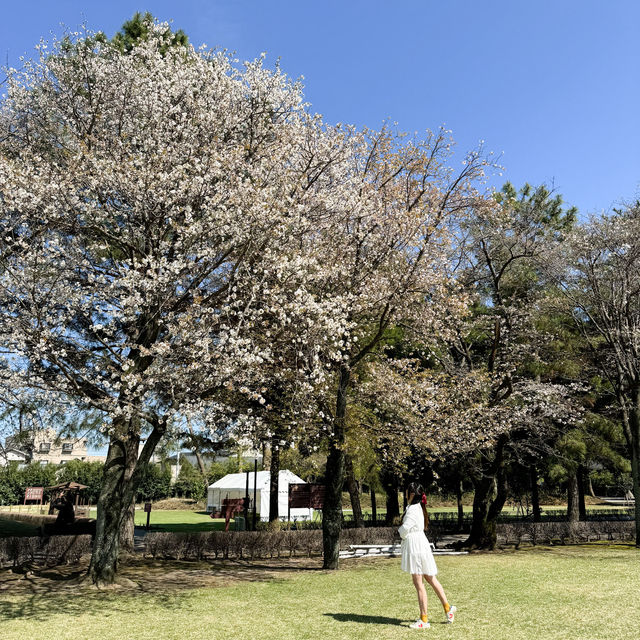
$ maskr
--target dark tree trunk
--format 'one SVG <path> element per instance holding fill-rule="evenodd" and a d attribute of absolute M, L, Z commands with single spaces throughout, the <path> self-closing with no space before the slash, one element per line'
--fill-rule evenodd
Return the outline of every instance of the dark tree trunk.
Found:
<path fill-rule="evenodd" d="M 586 521 L 587 517 L 586 516 L 585 489 L 586 468 L 581 464 L 578 468 L 577 476 L 578 488 L 578 499 L 579 517 L 580 521 Z"/>
<path fill-rule="evenodd" d="M 496 524 L 497 519 L 501 512 L 507 497 L 507 485 L 504 464 L 505 447 L 507 443 L 507 436 L 502 435 L 496 444 L 493 459 L 482 464 L 482 475 L 474 481 L 474 494 L 472 523 L 470 535 L 462 546 L 481 549 L 494 549 L 497 543 Z"/>
<path fill-rule="evenodd" d="M 128 470 L 125 473 L 125 480 L 130 480 L 139 453 L 140 437 L 140 421 L 137 419 L 132 419 L 129 424 L 127 439 L 126 453 L 127 457 L 126 466 Z M 135 520 L 135 493 L 134 493 L 129 507 L 123 518 L 120 530 L 120 539 L 119 541 L 120 549 L 124 551 L 133 552 L 134 548 Z"/>
<path fill-rule="evenodd" d="M 349 493 L 351 502 L 354 521 L 356 527 L 364 527 L 364 523 L 360 499 L 360 490 L 354 473 L 353 462 L 349 455 L 345 455 L 345 479 Z"/>
<path fill-rule="evenodd" d="M 119 544 L 122 551 L 133 552 L 134 548 L 135 520 L 135 494 L 129 508 L 123 517 L 123 521 L 120 530 L 120 537 Z"/>
<path fill-rule="evenodd" d="M 276 431 L 272 438 L 271 449 L 270 470 L 269 521 L 272 522 L 279 520 L 278 491 L 278 486 L 280 466 L 280 441 L 281 437 L 279 431 Z"/>
<path fill-rule="evenodd" d="M 387 525 L 392 525 L 395 519 L 400 517 L 400 510 L 398 496 L 398 479 L 394 474 L 383 471 L 381 475 L 381 480 L 386 496 L 386 516 L 385 520 Z"/>
<path fill-rule="evenodd" d="M 495 548 L 496 540 L 496 534 L 495 523 L 491 523 L 488 518 L 488 514 L 491 500 L 495 489 L 495 478 L 492 476 L 483 476 L 481 480 L 474 482 L 474 495 L 472 517 L 471 531 L 468 540 L 463 544 L 473 548 L 486 548 L 491 549 Z"/>
<path fill-rule="evenodd" d="M 629 423 L 632 471 L 633 493 L 635 501 L 635 523 L 636 547 L 640 548 L 640 390 L 635 390 L 632 396 L 632 407 L 629 413 Z"/>
<path fill-rule="evenodd" d="M 339 564 L 339 540 L 342 524 L 342 492 L 344 480 L 344 449 L 347 396 L 351 373 L 348 367 L 344 366 L 340 368 L 336 404 L 336 409 L 332 436 L 329 442 L 329 451 L 326 467 L 326 489 L 323 510 L 323 541 L 324 561 L 323 568 L 328 569 L 337 569 Z"/>
<path fill-rule="evenodd" d="M 531 465 L 530 470 L 531 497 L 533 513 L 533 522 L 541 522 L 541 513 L 539 493 L 537 469 L 535 465 Z"/>
<path fill-rule="evenodd" d="M 263 470 L 270 470 L 271 460 L 271 447 L 269 442 L 265 441 L 263 444 L 262 451 L 263 456 L 262 465 Z"/>
<path fill-rule="evenodd" d="M 461 532 L 464 528 L 464 517 L 463 494 L 463 482 L 462 478 L 459 478 L 456 484 L 457 510 L 457 530 Z"/>
<path fill-rule="evenodd" d="M 155 447 L 167 428 L 165 422 L 158 422 L 151 432 L 139 457 L 138 454 L 139 432 L 132 433 L 128 431 L 122 436 L 113 436 L 110 441 L 107 457 L 104 469 L 103 482 L 97 505 L 96 532 L 88 574 L 93 583 L 98 585 L 114 583 L 117 574 L 120 545 L 120 533 L 125 519 L 129 513 L 140 480 L 142 465 L 148 462 Z"/>
<path fill-rule="evenodd" d="M 375 526 L 376 526 L 377 518 L 377 513 L 376 496 L 375 489 L 371 485 L 370 492 L 371 498 L 372 518 L 374 525 Z"/>
<path fill-rule="evenodd" d="M 578 480 L 576 472 L 572 472 L 569 476 L 567 483 L 567 496 L 568 500 L 567 513 L 567 520 L 570 522 L 577 522 L 579 519 L 579 511 Z"/>

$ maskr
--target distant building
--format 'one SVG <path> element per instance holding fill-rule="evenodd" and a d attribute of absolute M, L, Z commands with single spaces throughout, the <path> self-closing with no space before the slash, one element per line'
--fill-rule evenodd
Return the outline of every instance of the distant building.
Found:
<path fill-rule="evenodd" d="M 33 431 L 21 434 L 20 438 L 14 437 L 7 438 L 5 444 L 5 450 L 15 452 L 14 455 L 20 455 L 24 456 L 23 462 L 38 462 L 42 464 L 59 464 L 74 460 L 86 460 L 95 456 L 88 456 L 86 438 L 61 437 L 52 429 Z"/>
<path fill-rule="evenodd" d="M 12 447 L 8 447 L 0 450 L 0 466 L 5 466 L 12 462 L 18 462 L 19 466 L 25 465 L 28 461 L 28 455 L 24 452 L 16 448 Z"/>

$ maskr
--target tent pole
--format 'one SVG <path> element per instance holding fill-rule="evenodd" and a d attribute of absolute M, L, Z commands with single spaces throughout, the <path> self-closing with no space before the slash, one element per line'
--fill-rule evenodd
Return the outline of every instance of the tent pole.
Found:
<path fill-rule="evenodd" d="M 245 529 L 248 529 L 248 519 L 249 497 L 249 475 L 250 473 L 248 469 L 246 472 L 246 488 L 245 492 L 244 511 L 244 515 Z"/>

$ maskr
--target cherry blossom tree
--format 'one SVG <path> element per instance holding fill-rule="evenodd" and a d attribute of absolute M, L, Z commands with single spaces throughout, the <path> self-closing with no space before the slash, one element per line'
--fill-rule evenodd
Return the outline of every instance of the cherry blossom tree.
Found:
<path fill-rule="evenodd" d="M 40 58 L 11 73 L 0 116 L 0 303 L 5 374 L 10 374 L 14 384 L 61 395 L 102 414 L 109 447 L 89 576 L 96 584 L 114 581 L 118 567 L 118 533 L 132 500 L 141 470 L 170 426 L 191 417 L 208 426 L 230 418 L 239 426 L 252 418 L 226 403 L 229 391 L 260 403 L 265 385 L 264 364 L 277 359 L 278 334 L 290 337 L 295 326 L 302 341 L 316 331 L 313 319 L 322 318 L 323 333 L 333 336 L 325 358 L 340 340 L 343 330 L 343 304 L 335 295 L 317 299 L 313 279 L 323 270 L 320 258 L 302 240 L 341 194 L 312 188 L 323 168 L 308 162 L 307 149 L 329 150 L 346 138 L 341 134 L 325 137 L 321 123 L 307 113 L 299 88 L 279 71 L 267 71 L 260 60 L 238 69 L 225 53 L 199 51 L 175 42 L 167 24 L 156 23 L 127 51 L 90 33 L 73 34 L 52 48 L 40 45 Z M 311 342 L 310 350 L 300 347 L 292 376 L 318 381 L 326 368 Z M 147 437 L 138 455 L 141 432 Z"/>
<path fill-rule="evenodd" d="M 474 498 L 472 531 L 466 545 L 492 549 L 496 542 L 495 524 L 508 495 L 508 459 L 531 438 L 556 424 L 561 424 L 572 412 L 573 404 L 565 402 L 571 392 L 531 373 L 541 358 L 542 346 L 550 337 L 536 325 L 543 296 L 544 280 L 537 262 L 544 251 L 561 240 L 563 234 L 573 223 L 576 212 L 573 208 L 564 209 L 561 196 L 554 196 L 544 185 L 536 188 L 526 185 L 518 192 L 509 183 L 491 200 L 485 200 L 460 227 L 461 253 L 459 277 L 473 301 L 472 313 L 461 320 L 452 319 L 453 340 L 448 340 L 448 348 L 442 352 L 441 363 L 445 370 L 460 368 L 470 371 L 484 371 L 487 383 L 486 404 L 487 418 L 498 411 L 504 414 L 504 429 L 492 446 L 478 451 L 474 475 Z"/>
<path fill-rule="evenodd" d="M 348 175 L 357 188 L 349 190 L 350 196 L 314 238 L 318 250 L 335 269 L 326 283 L 323 295 L 331 294 L 344 300 L 347 333 L 336 341 L 342 358 L 335 363 L 334 402 L 324 402 L 324 413 L 328 416 L 329 446 L 326 493 L 323 518 L 324 566 L 329 569 L 338 567 L 338 548 L 341 523 L 341 497 L 344 478 L 344 449 L 349 392 L 354 374 L 382 341 L 389 327 L 402 322 L 423 335 L 444 329 L 443 317 L 448 313 L 463 312 L 465 301 L 453 282 L 448 268 L 451 255 L 451 220 L 468 210 L 478 197 L 473 184 L 482 178 L 488 162 L 479 152 L 469 153 L 461 171 L 456 174 L 447 164 L 452 143 L 448 131 L 442 130 L 428 134 L 424 140 L 410 140 L 387 127 L 379 132 L 367 131 L 358 139 Z"/>

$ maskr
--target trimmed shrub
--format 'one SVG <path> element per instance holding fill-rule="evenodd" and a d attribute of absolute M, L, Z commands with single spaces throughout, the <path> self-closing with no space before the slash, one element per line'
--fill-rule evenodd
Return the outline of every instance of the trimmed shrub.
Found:
<path fill-rule="evenodd" d="M 604 539 L 611 541 L 618 540 L 634 540 L 635 525 L 634 521 L 593 521 L 565 522 L 547 522 L 535 523 L 531 522 L 521 523 L 501 524 L 497 526 L 498 537 L 502 544 L 514 544 L 517 548 L 525 539 L 533 545 L 548 544 L 586 543 Z"/>
<path fill-rule="evenodd" d="M 51 566 L 62 564 L 73 564 L 79 562 L 83 555 L 90 553 L 92 548 L 92 538 L 88 535 L 80 535 L 78 536 L 53 536 L 48 538 L 28 537 L 13 537 L 0 539 L 0 566 L 10 565 L 17 567 L 27 564 Z"/>
<path fill-rule="evenodd" d="M 227 532 L 218 532 L 191 534 L 156 532 L 148 533 L 145 538 L 145 553 L 161 558 L 186 559 L 195 560 L 205 558 L 227 558 L 248 559 L 279 556 L 288 552 L 289 556 L 321 554 L 322 550 L 322 531 L 313 529 L 303 530 L 274 530 Z M 392 528 L 382 527 L 378 528 L 354 529 L 343 530 L 340 540 L 341 546 L 345 547 L 351 544 L 392 544 L 396 531 Z"/>

